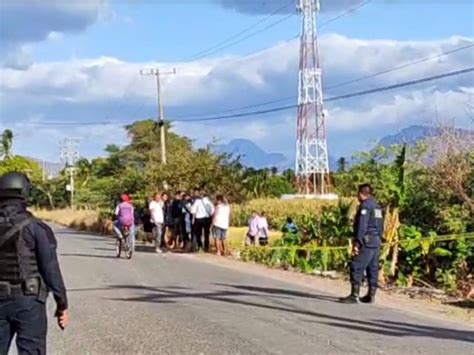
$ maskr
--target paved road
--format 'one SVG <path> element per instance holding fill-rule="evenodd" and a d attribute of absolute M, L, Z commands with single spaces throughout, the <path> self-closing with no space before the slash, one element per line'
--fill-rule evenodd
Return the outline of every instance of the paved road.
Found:
<path fill-rule="evenodd" d="M 52 320 L 50 327 L 49 354 L 307 354 L 474 354 L 474 334 L 472 328 L 420 319 L 385 308 L 364 305 L 356 306 L 338 304 L 332 296 L 283 282 L 202 262 L 188 256 L 172 254 L 156 255 L 142 245 L 132 261 L 115 259 L 112 240 L 60 229 L 56 233 L 60 244 L 60 257 L 67 283 L 71 306 L 72 322 L 67 332 L 61 333 Z"/>

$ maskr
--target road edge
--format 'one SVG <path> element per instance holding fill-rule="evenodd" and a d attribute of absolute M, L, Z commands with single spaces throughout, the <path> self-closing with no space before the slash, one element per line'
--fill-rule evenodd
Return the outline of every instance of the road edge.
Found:
<path fill-rule="evenodd" d="M 324 293 L 331 296 L 340 297 L 346 296 L 349 290 L 349 286 L 347 282 L 340 280 L 335 280 L 327 278 L 284 270 L 275 269 L 251 262 L 244 262 L 236 259 L 225 257 L 225 258 L 210 254 L 175 254 L 178 256 L 243 272 L 252 274 L 256 274 L 276 280 L 296 285 Z M 405 295 L 389 293 L 383 291 L 379 291 L 375 306 L 383 307 L 395 310 L 403 313 L 407 312 L 414 316 L 453 323 L 459 325 L 470 327 L 474 329 L 474 312 L 443 304 L 439 302 L 422 299 L 411 298 Z M 360 306 L 365 307 L 368 305 L 361 305 Z"/>

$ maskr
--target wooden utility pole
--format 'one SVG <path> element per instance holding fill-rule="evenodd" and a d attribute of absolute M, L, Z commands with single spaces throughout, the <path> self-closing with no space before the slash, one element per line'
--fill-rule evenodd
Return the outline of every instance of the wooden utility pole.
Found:
<path fill-rule="evenodd" d="M 70 194 L 70 201 L 71 209 L 74 210 L 75 206 L 74 196 L 75 192 L 74 180 L 75 168 L 75 164 L 79 157 L 78 149 L 79 143 L 79 139 L 72 139 L 66 138 L 61 143 L 61 150 L 60 152 L 61 160 L 65 162 L 66 171 L 69 175 L 70 181 L 69 185 L 66 187 Z"/>
<path fill-rule="evenodd" d="M 157 92 L 158 116 L 157 120 L 160 127 L 161 156 L 162 163 L 165 164 L 167 163 L 166 154 L 166 140 L 164 115 L 163 102 L 161 91 L 161 75 L 172 75 L 176 74 L 176 68 L 169 72 L 160 72 L 160 70 L 156 68 L 150 69 L 144 69 L 140 70 L 140 75 L 154 75 L 156 78 Z"/>

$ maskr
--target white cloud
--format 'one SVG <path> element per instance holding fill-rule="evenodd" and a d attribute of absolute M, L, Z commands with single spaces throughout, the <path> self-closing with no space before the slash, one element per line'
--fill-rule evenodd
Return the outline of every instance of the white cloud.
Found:
<path fill-rule="evenodd" d="M 0 27 L 1 49 L 0 60 L 5 61 L 4 65 L 8 67 L 14 68 L 19 65 L 11 65 L 12 62 L 11 57 L 25 45 L 49 39 L 58 39 L 62 34 L 81 32 L 106 14 L 111 12 L 106 0 L 8 0 L 0 2 Z"/>
<path fill-rule="evenodd" d="M 138 75 L 141 68 L 158 66 L 165 69 L 177 68 L 176 76 L 163 76 L 163 91 L 166 115 L 170 118 L 181 116 L 190 117 L 197 113 L 218 111 L 296 95 L 298 55 L 298 42 L 285 43 L 247 57 L 210 59 L 187 63 L 129 63 L 113 58 L 102 58 L 35 64 L 26 71 L 3 69 L 0 83 L 1 115 L 9 120 L 3 125 L 30 120 L 33 115 L 42 115 L 42 121 L 89 121 L 122 120 L 128 121 L 156 116 L 156 90 L 153 78 Z M 355 149 L 368 139 L 385 134 L 389 130 L 416 123 L 429 123 L 435 101 L 439 110 L 456 117 L 462 115 L 462 102 L 473 89 L 473 74 L 439 80 L 428 85 L 416 86 L 328 104 L 329 141 L 336 151 L 349 150 L 349 142 Z M 321 37 L 321 48 L 325 87 L 468 45 L 470 39 L 455 37 L 434 41 L 418 41 L 364 40 L 332 34 Z M 215 137 L 225 141 L 233 138 L 251 138 L 268 150 L 290 153 L 294 148 L 294 110 L 279 113 L 204 123 L 176 123 L 176 130 L 193 138 L 201 145 Z M 326 97 L 415 79 L 472 66 L 474 52 L 472 47 L 445 57 L 441 60 L 435 59 L 353 84 L 326 91 Z M 87 141 L 88 151 L 99 153 L 105 144 L 126 139 L 122 131 L 115 126 L 85 126 L 74 131 Z M 283 105 L 297 102 L 287 101 Z M 368 134 L 361 134 L 361 129 Z"/>
<path fill-rule="evenodd" d="M 29 50 L 26 46 L 18 46 L 7 52 L 4 61 L 4 66 L 11 69 L 18 70 L 25 70 L 29 68 L 33 64 L 33 60 L 31 54 Z"/>
<path fill-rule="evenodd" d="M 24 43 L 25 42 L 34 42 L 44 40 L 52 32 L 58 32 L 63 33 L 81 31 L 96 21 L 105 5 L 105 0 L 75 0 L 71 1 L 55 0 L 22 0 L 8 1 L 9 0 L 0 2 L 0 10 L 1 16 L 0 33 L 2 40 L 7 41 Z"/>
<path fill-rule="evenodd" d="M 64 36 L 61 32 L 57 32 L 53 31 L 48 34 L 47 40 L 53 42 L 58 42 L 62 40 L 63 40 Z"/>

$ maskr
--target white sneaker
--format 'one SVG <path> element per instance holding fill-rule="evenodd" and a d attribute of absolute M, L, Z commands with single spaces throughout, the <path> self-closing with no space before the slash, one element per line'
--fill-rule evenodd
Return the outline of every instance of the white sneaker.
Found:
<path fill-rule="evenodd" d="M 156 253 L 161 254 L 163 253 L 162 249 L 158 247 L 155 249 Z"/>

